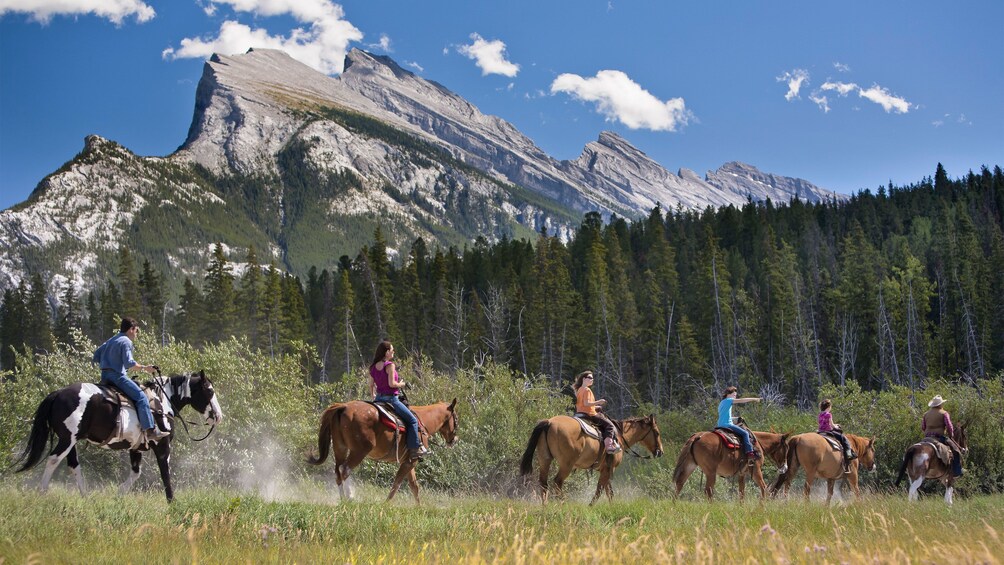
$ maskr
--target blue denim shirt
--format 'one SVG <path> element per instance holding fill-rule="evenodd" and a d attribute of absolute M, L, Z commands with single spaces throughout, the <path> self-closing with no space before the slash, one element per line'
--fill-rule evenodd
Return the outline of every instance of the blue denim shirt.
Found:
<path fill-rule="evenodd" d="M 103 374 L 109 372 L 126 377 L 128 369 L 138 364 L 134 359 L 132 353 L 134 343 L 123 333 L 119 333 L 102 344 L 94 353 L 92 362 L 99 364 Z"/>

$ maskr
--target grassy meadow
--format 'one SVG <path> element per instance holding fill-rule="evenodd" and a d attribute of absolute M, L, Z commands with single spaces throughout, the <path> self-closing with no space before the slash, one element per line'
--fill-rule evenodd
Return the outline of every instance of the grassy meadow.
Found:
<path fill-rule="evenodd" d="M 422 505 L 416 506 L 408 495 L 383 504 L 384 489 L 361 484 L 356 502 L 338 502 L 336 493 L 318 484 L 287 496 L 285 501 L 268 501 L 257 495 L 224 490 L 184 490 L 170 506 L 156 487 L 121 497 L 108 487 L 82 497 L 63 485 L 44 495 L 10 484 L 0 487 L 0 563 L 521 563 L 663 562 L 672 563 L 774 562 L 779 563 L 907 563 L 911 562 L 1000 563 L 1004 550 L 1004 495 L 961 498 L 950 508 L 936 495 L 911 504 L 903 496 L 871 495 L 853 503 L 825 507 L 816 501 L 748 500 L 744 505 L 728 499 L 709 504 L 699 500 L 628 498 L 589 507 L 573 492 L 567 501 L 542 506 L 531 501 L 452 496 L 425 491 Z"/>

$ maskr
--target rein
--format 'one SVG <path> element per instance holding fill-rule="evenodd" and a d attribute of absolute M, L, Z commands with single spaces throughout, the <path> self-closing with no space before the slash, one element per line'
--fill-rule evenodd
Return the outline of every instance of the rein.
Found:
<path fill-rule="evenodd" d="M 176 419 L 181 422 L 186 434 L 193 442 L 199 442 L 208 438 L 212 433 L 216 426 L 215 419 L 206 435 L 201 438 L 197 439 L 193 437 L 188 427 L 188 424 L 197 425 L 197 422 L 187 422 L 181 415 L 181 408 L 176 406 L 170 396 L 166 392 L 163 385 L 159 379 L 154 379 L 157 388 L 163 396 L 167 399 L 170 406 L 175 415 L 171 419 Z M 163 377 L 159 367 L 154 366 L 158 377 Z"/>
<path fill-rule="evenodd" d="M 652 459 L 653 455 L 641 455 L 636 452 L 632 446 L 628 444 L 627 440 L 624 436 L 623 427 L 623 423 L 619 423 L 615 422 L 623 440 L 628 453 L 640 459 Z M 649 427 L 645 434 L 642 435 L 634 444 L 636 445 L 646 438 L 649 434 L 653 432 L 654 427 Z"/>

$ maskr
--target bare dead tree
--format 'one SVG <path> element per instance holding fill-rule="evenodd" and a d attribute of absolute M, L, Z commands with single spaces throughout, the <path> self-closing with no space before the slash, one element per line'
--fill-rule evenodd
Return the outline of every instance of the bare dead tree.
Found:
<path fill-rule="evenodd" d="M 490 284 L 487 294 L 487 301 L 484 313 L 488 327 L 488 334 L 482 339 L 493 359 L 500 363 L 507 363 L 509 358 L 508 343 L 508 337 L 511 326 L 511 320 L 506 296 L 503 290 Z"/>
<path fill-rule="evenodd" d="M 859 345 L 856 325 L 853 315 L 849 313 L 840 316 L 841 324 L 840 348 L 838 354 L 838 377 L 840 386 L 846 385 L 846 378 L 849 372 L 854 378 L 854 367 L 858 346 Z"/>
<path fill-rule="evenodd" d="M 974 371 L 976 375 L 982 378 L 986 376 L 979 344 L 980 342 L 976 325 L 975 317 L 972 312 L 956 272 L 953 271 L 953 276 L 958 287 L 960 300 L 963 310 L 963 321 L 965 328 L 966 339 L 965 340 L 968 371 L 971 376 Z"/>

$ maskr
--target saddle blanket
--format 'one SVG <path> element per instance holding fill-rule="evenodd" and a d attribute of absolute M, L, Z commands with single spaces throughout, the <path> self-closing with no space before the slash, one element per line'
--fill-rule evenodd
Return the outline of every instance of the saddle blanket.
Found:
<path fill-rule="evenodd" d="M 741 446 L 741 441 L 737 435 L 732 431 L 726 428 L 719 428 L 715 427 L 712 432 L 720 437 L 724 444 L 729 449 L 739 449 Z"/>
<path fill-rule="evenodd" d="M 839 440 L 835 436 L 828 432 L 821 432 L 817 431 L 817 434 L 821 435 L 829 444 L 833 450 L 838 451 L 842 451 L 842 446 Z"/>
<path fill-rule="evenodd" d="M 928 444 L 932 446 L 941 462 L 947 466 L 951 464 L 952 454 L 951 448 L 947 445 L 937 440 L 936 438 L 928 437 L 921 440 L 920 444 Z"/>
<path fill-rule="evenodd" d="M 371 404 L 377 409 L 380 422 L 392 430 L 396 429 L 399 433 L 405 433 L 405 427 L 400 419 L 393 410 L 390 405 L 385 403 L 369 402 Z"/>
<path fill-rule="evenodd" d="M 591 423 L 582 417 L 577 412 L 573 417 L 579 424 L 584 433 L 589 436 L 600 441 L 601 435 L 598 429 Z"/>

